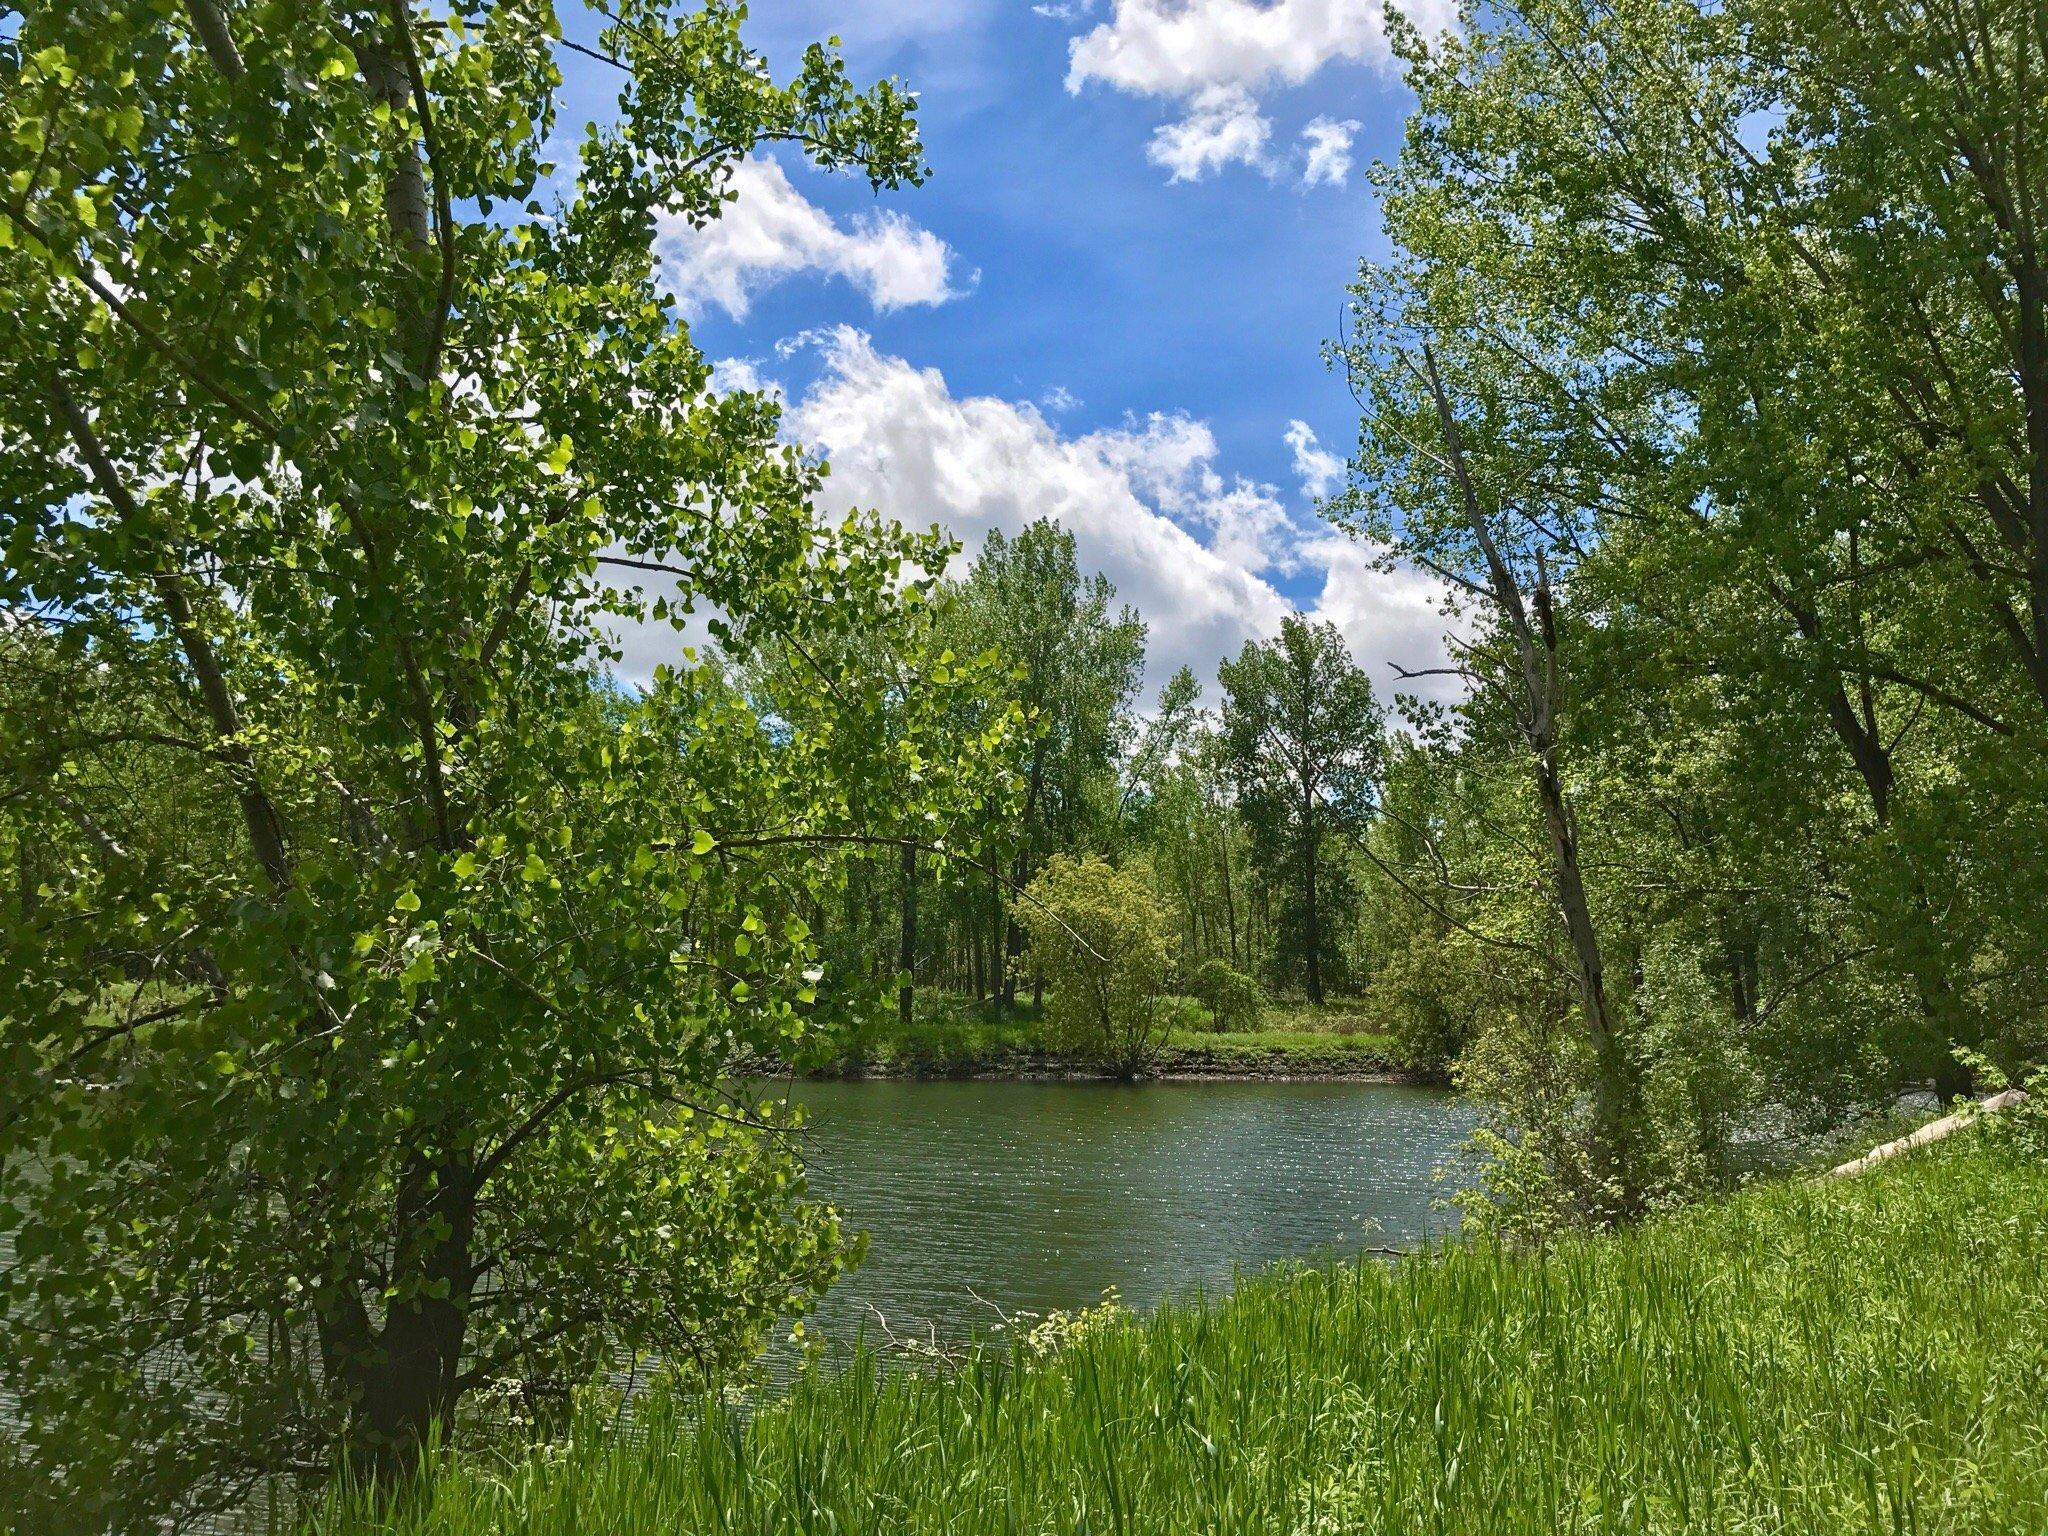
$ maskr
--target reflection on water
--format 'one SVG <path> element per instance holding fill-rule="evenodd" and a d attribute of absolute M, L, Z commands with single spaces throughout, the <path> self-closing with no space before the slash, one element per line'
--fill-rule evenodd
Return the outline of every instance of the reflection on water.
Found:
<path fill-rule="evenodd" d="M 794 1083 L 787 1093 L 810 1112 L 805 1145 L 814 1190 L 871 1235 L 867 1262 L 833 1291 L 810 1326 L 841 1342 L 878 1308 L 897 1332 L 935 1323 L 942 1338 L 989 1325 L 997 1308 L 1038 1312 L 1090 1304 L 1112 1285 L 1131 1306 L 1148 1307 L 1165 1294 L 1226 1287 L 1235 1272 L 1286 1259 L 1376 1245 L 1405 1246 L 1455 1226 L 1455 1216 L 1435 1205 L 1450 1188 L 1433 1174 L 1451 1160 L 1473 1117 L 1448 1093 L 1402 1086 L 1350 1083 L 1049 1084 L 1008 1082 Z"/>

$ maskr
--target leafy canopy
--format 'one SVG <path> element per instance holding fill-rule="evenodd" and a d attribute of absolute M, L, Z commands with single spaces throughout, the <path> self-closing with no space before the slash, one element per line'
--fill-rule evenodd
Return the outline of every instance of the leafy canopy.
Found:
<path fill-rule="evenodd" d="M 655 278 L 653 215 L 717 218 L 736 163 L 769 141 L 892 187 L 924 176 L 911 99 L 891 83 L 856 89 L 831 50 L 814 46 L 784 82 L 740 39 L 741 6 L 623 0 L 597 46 L 618 65 L 620 114 L 555 167 L 558 24 L 544 0 L 442 6 L 63 0 L 30 5 L 0 49 L 0 775 L 7 916 L 0 954 L 0 1208 L 16 1252 L 0 1293 L 0 1386 L 22 1402 L 10 1464 L 31 1524 L 131 1527 L 229 1502 L 278 1469 L 319 1467 L 338 1445 L 377 1472 L 398 1471 L 482 1383 L 569 1383 L 629 1352 L 698 1370 L 738 1357 L 851 1256 L 766 1113 L 718 1088 L 735 1052 L 787 1049 L 824 990 L 813 925 L 861 838 L 914 835 L 934 845 L 987 802 L 989 741 L 943 727 L 976 669 L 927 657 L 922 610 L 950 547 L 865 514 L 828 526 L 812 510 L 823 467 L 780 441 L 772 399 L 723 393 Z M 682 646 L 632 688 L 605 679 L 625 626 L 668 623 L 779 664 L 740 674 Z M 884 680 L 847 637 L 896 649 Z"/>

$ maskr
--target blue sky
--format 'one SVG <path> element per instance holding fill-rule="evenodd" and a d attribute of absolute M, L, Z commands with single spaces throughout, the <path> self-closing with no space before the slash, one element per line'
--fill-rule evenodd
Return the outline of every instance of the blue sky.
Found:
<path fill-rule="evenodd" d="M 756 0 L 747 33 L 785 75 L 807 41 L 837 33 L 856 81 L 892 74 L 918 93 L 932 180 L 885 195 L 779 154 L 744 169 L 733 210 L 709 233 L 663 228 L 663 270 L 694 333 L 727 384 L 776 386 L 788 400 L 790 433 L 831 458 L 833 495 L 922 524 L 940 520 L 973 547 L 987 530 L 1050 514 L 1075 530 L 1084 562 L 1105 570 L 1152 624 L 1152 685 L 1183 660 L 1211 679 L 1216 661 L 1293 607 L 1338 622 L 1381 683 L 1389 660 L 1428 665 L 1440 627 L 1424 582 L 1368 570 L 1368 556 L 1315 519 L 1312 493 L 1351 448 L 1356 410 L 1320 358 L 1359 260 L 1384 250 L 1366 167 L 1396 150 L 1409 98 L 1387 62 L 1374 0 Z M 564 52 L 571 118 L 607 115 L 617 87 L 604 66 Z"/>

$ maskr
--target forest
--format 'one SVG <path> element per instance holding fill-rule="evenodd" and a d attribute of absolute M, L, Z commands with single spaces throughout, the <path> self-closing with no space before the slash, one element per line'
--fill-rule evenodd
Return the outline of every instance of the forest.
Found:
<path fill-rule="evenodd" d="M 1150 684 L 1147 619 L 1051 515 L 967 541 L 876 508 L 824 516 L 825 459 L 787 435 L 780 393 L 724 384 L 656 278 L 657 220 L 716 225 L 740 167 L 772 147 L 906 201 L 930 175 L 913 81 L 857 79 L 833 42 L 769 59 L 728 1 L 618 0 L 574 48 L 545 0 L 279 4 L 271 0 L 39 0 L 0 15 L 0 1530 L 188 1530 L 294 1488 L 293 1520 L 340 1532 L 581 1530 L 604 1499 L 622 1530 L 2015 1530 L 2046 1485 L 2039 1423 L 2048 932 L 2048 32 L 2037 0 L 1506 0 L 1430 29 L 1384 14 L 1406 125 L 1370 178 L 1382 223 L 1321 345 L 1358 435 L 1315 514 L 1383 571 L 1426 579 L 1441 608 L 1442 664 L 1368 670 L 1338 627 L 1305 612 Z M 975 1356 L 856 1363 L 738 1409 L 751 1364 L 863 1261 L 857 1224 L 807 1189 L 804 1137 L 770 1077 L 904 1055 L 947 1029 L 1111 1078 L 1145 1079 L 1188 1040 L 1358 1036 L 1354 1061 L 1454 1090 L 1471 1115 L 1460 1231 L 1438 1254 L 1262 1274 L 1234 1301 L 1070 1314 Z M 1855 1185 L 1740 1187 L 1893 1123 L 2032 1080 L 2008 1130 Z M 601 68 L 618 115 L 583 131 L 560 99 L 570 51 Z M 647 1439 L 617 1439 L 619 1362 L 660 1362 Z M 1526 1483 L 1488 1421 L 1514 1404 L 1546 1457 Z M 1455 1336 L 1488 1341 L 1482 1375 L 1449 1370 Z M 625 633 L 662 635 L 665 661 L 639 676 Z M 1597 1423 L 1556 1418 L 1557 1392 L 1595 1395 Z M 1834 1355 L 1812 1330 L 1855 1313 Z"/>

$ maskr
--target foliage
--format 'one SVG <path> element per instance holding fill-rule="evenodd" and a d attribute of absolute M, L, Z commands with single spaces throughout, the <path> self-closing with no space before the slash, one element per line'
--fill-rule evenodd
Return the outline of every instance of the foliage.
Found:
<path fill-rule="evenodd" d="M 1410 1070 L 1440 1080 L 1448 1078 L 1452 1066 L 1481 1031 L 1484 1021 L 1500 1002 L 1499 987 L 1474 945 L 1456 933 L 1445 935 L 1421 931 L 1411 934 L 1399 948 L 1382 954 L 1369 991 L 1377 1020 L 1394 1039 L 1395 1060 Z"/>
<path fill-rule="evenodd" d="M 1383 875 L 1362 924 L 1382 957 L 1457 941 L 1470 963 L 1564 998 L 1592 1060 L 1540 1005 L 1481 1011 L 1467 1078 L 1501 1090 L 1496 1131 L 1520 1162 L 1501 1176 L 1539 1207 L 1612 1217 L 1729 1177 L 1734 1124 L 1766 1137 L 1828 1126 L 1927 1083 L 1949 1098 L 1972 1086 L 1953 1048 L 1980 1048 L 2011 1066 L 2038 1057 L 2048 988 L 2048 932 L 2027 892 L 2047 864 L 2048 669 L 2042 665 L 2048 440 L 2021 423 L 2048 418 L 2048 372 L 2019 339 L 2048 325 L 2038 220 L 2000 189 L 2038 181 L 2045 44 L 2030 6 L 2001 2 L 1964 15 L 1885 5 L 1716 5 L 1678 0 L 1593 10 L 1564 0 L 1467 7 L 1456 30 L 1394 34 L 1418 100 L 1397 161 L 1378 170 L 1392 253 L 1361 271 L 1337 360 L 1366 407 L 1352 485 L 1332 509 L 1361 535 L 1442 583 L 1463 696 L 1446 712 L 1412 709 L 1420 781 L 1389 797 L 1371 846 Z"/>
<path fill-rule="evenodd" d="M 963 734 L 954 700 L 981 694 L 978 670 L 932 646 L 924 611 L 952 546 L 863 514 L 828 527 L 812 510 L 822 467 L 781 441 L 772 398 L 710 390 L 710 369 L 654 281 L 654 213 L 715 219 L 740 160 L 773 140 L 889 187 L 924 175 L 910 99 L 891 83 L 856 90 L 831 49 L 811 48 L 786 84 L 740 39 L 741 7 L 625 3 L 596 44 L 621 64 L 620 116 L 554 169 L 558 29 L 547 5 L 295 7 L 32 5 L 0 45 L 0 548 L 0 848 L 8 875 L 0 969 L 0 1204 L 15 1250 L 0 1300 L 0 1386 L 20 1399 L 6 1460 L 52 1503 L 25 1519 L 147 1531 L 231 1503 L 279 1469 L 321 1468 L 340 1447 L 359 1471 L 392 1476 L 479 1381 L 575 1381 L 627 1351 L 693 1373 L 739 1358 L 856 1254 L 831 1212 L 809 1204 L 782 1123 L 720 1087 L 738 1053 L 791 1048 L 820 996 L 863 981 L 821 971 L 813 926 L 862 838 L 934 844 L 1000 801 L 1000 714 Z M 683 648 L 629 687 L 606 679 L 622 627 L 692 624 L 756 673 Z M 861 664 L 852 636 L 897 658 L 888 670 Z"/>
<path fill-rule="evenodd" d="M 1142 1066 L 1161 1041 L 1166 1022 L 1161 1003 L 1173 946 L 1149 887 L 1142 877 L 1092 856 L 1079 860 L 1056 854 L 1027 888 L 1017 914 L 1029 933 L 1031 960 L 1047 981 L 1046 1033 L 1053 1048 L 1132 1072 Z"/>
<path fill-rule="evenodd" d="M 1777 1184 L 1610 1236 L 1561 1238 L 1540 1253 L 1476 1241 L 1421 1258 L 1248 1277 L 1227 1301 L 1170 1303 L 1144 1321 L 1087 1334 L 1040 1363 L 1017 1344 L 987 1351 L 950 1376 L 856 1367 L 803 1378 L 773 1403 L 657 1405 L 631 1438 L 594 1424 L 556 1459 L 451 1466 L 430 1506 L 369 1526 L 335 1512 L 314 1527 L 323 1536 L 534 1536 L 573 1529 L 971 1533 L 1080 1528 L 1166 1533 L 1208 1529 L 1528 1536 L 1624 1529 L 1648 1536 L 1786 1530 L 2032 1533 L 2048 1491 L 2048 1304 L 2037 1281 L 2048 1233 L 2043 1166 L 1959 1145 L 1890 1165 L 1857 1182 Z"/>
<path fill-rule="evenodd" d="M 1202 962 L 1195 975 L 1195 994 L 1209 1009 L 1216 1028 L 1225 1031 L 1249 1031 L 1258 1029 L 1265 1011 L 1267 997 L 1255 979 L 1232 968 L 1219 958 Z"/>
<path fill-rule="evenodd" d="M 1221 665 L 1223 740 L 1239 808 L 1251 836 L 1252 855 L 1286 895 L 1278 963 L 1300 972 L 1310 1002 L 1323 1002 L 1325 973 L 1339 969 L 1338 922 L 1352 895 L 1345 864 L 1332 847 L 1357 834 L 1369 818 L 1382 742 L 1382 711 L 1337 628 L 1289 616 L 1271 643 L 1247 642 L 1237 660 Z"/>
<path fill-rule="evenodd" d="M 1053 854 L 1100 846 L 1114 809 L 1114 765 L 1131 744 L 1129 705 L 1144 664 L 1145 626 L 1132 608 L 1114 609 L 1115 589 L 1100 573 L 1082 576 L 1074 535 L 1049 519 L 1039 519 L 1012 538 L 991 530 L 970 573 L 958 588 L 957 620 L 963 649 L 993 646 L 1010 669 L 1013 697 L 1026 716 L 1016 767 L 1021 793 L 1012 818 L 991 819 L 983 829 L 987 861 L 1005 866 L 1010 891 L 1028 884 Z M 1014 965 L 1024 938 L 1021 916 L 998 890 L 983 893 L 971 909 L 978 917 L 993 901 L 993 991 L 1013 1001 L 1017 980 Z"/>

